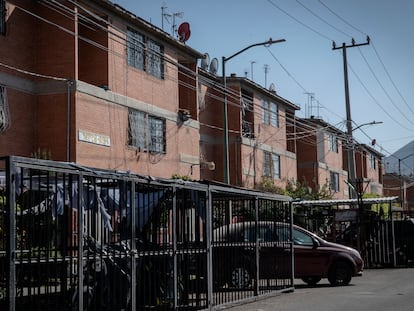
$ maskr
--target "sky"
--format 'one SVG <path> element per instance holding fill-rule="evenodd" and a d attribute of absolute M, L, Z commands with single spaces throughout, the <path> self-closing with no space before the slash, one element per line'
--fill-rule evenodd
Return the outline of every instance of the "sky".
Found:
<path fill-rule="evenodd" d="M 358 143 L 370 145 L 387 157 L 414 140 L 414 43 L 413 39 L 414 21 L 414 1 L 409 0 L 237 0 L 112 0 L 116 4 L 172 34 L 173 23 L 177 27 L 184 22 L 189 22 L 191 33 L 186 45 L 200 52 L 209 54 L 210 60 L 217 58 L 219 62 L 218 75 L 222 72 L 221 57 L 228 57 L 251 45 L 269 40 L 286 39 L 284 43 L 252 47 L 226 62 L 226 75 L 233 73 L 246 77 L 267 88 L 273 83 L 277 94 L 302 108 L 296 113 L 300 117 L 318 116 L 346 133 L 346 109 L 343 56 L 342 49 L 333 49 L 333 42 L 339 47 L 352 46 L 353 38 L 356 46 L 347 48 L 350 113 L 353 125 L 353 135 Z M 379 124 L 370 125 L 374 121 Z"/>

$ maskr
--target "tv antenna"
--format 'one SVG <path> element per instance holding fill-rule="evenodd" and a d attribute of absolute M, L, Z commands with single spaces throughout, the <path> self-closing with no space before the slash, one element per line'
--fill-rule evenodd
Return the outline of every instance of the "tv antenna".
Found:
<path fill-rule="evenodd" d="M 161 6 L 162 14 L 162 30 L 164 30 L 164 19 L 170 24 L 171 24 L 171 20 L 170 20 L 172 17 L 172 36 L 175 36 L 176 32 L 177 25 L 176 24 L 176 18 L 182 18 L 184 14 L 183 12 L 176 12 L 171 14 L 166 11 L 167 8 L 164 3 L 162 7 Z"/>
<path fill-rule="evenodd" d="M 263 68 L 264 69 L 265 77 L 265 88 L 267 88 L 267 76 L 270 69 L 269 65 L 267 64 L 265 64 Z"/>

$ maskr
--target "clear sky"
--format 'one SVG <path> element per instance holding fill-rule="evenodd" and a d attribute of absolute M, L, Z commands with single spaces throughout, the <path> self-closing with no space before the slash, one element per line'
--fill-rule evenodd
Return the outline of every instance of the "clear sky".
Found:
<path fill-rule="evenodd" d="M 353 135 L 359 143 L 369 144 L 376 139 L 375 148 L 387 157 L 414 139 L 414 43 L 413 39 L 414 23 L 414 0 L 220 0 L 112 0 L 117 4 L 146 20 L 172 34 L 173 16 L 177 27 L 184 22 L 190 23 L 191 35 L 186 44 L 199 52 L 208 53 L 212 60 L 215 56 L 219 61 L 218 74 L 221 74 L 221 58 L 230 56 L 251 44 L 262 42 L 271 38 L 275 40 L 284 38 L 286 42 L 266 47 L 262 46 L 254 47 L 226 62 L 226 74 L 235 73 L 239 76 L 246 76 L 265 87 L 273 83 L 279 95 L 301 107 L 298 117 L 318 116 L 346 133 L 346 114 L 343 61 L 342 50 L 332 50 L 332 41 L 338 46 L 351 45 L 353 37 L 356 44 L 366 42 L 368 34 L 371 44 L 347 49 L 350 105 L 354 129 Z M 164 12 L 171 16 L 162 19 L 162 7 L 166 7 Z M 375 125 L 363 125 L 373 121 L 384 123 Z"/>

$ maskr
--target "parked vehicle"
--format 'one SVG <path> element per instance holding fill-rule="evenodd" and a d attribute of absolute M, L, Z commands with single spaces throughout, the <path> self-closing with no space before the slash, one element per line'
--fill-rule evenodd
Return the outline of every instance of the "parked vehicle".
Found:
<path fill-rule="evenodd" d="M 309 285 L 315 285 L 323 278 L 327 278 L 332 285 L 348 285 L 353 277 L 362 275 L 363 269 L 363 261 L 358 251 L 349 247 L 326 241 L 314 234 L 298 226 L 294 225 L 291 233 L 289 224 L 285 223 L 265 221 L 256 222 L 242 222 L 223 226 L 213 231 L 213 258 L 214 268 L 213 275 L 215 286 L 225 286 L 242 287 L 251 286 L 256 274 L 256 249 L 259 248 L 259 278 L 269 279 L 273 278 L 290 277 L 292 269 L 291 250 L 293 240 L 294 260 L 294 277 L 301 279 Z"/>

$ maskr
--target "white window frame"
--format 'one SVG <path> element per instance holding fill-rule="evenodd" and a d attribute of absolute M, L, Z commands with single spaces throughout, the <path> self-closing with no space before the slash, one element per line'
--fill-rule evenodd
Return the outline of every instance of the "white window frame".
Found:
<path fill-rule="evenodd" d="M 370 154 L 369 158 L 370 168 L 375 170 L 376 168 L 376 157 L 372 154 Z"/>
<path fill-rule="evenodd" d="M 262 122 L 265 124 L 270 125 L 274 127 L 279 127 L 279 112 L 278 105 L 275 103 L 270 101 L 262 100 Z"/>
<path fill-rule="evenodd" d="M 338 139 L 336 135 L 332 133 L 329 133 L 328 136 L 328 145 L 329 151 L 334 151 L 332 152 L 338 153 L 339 148 L 338 147 Z"/>
<path fill-rule="evenodd" d="M 281 176 L 280 171 L 280 156 L 274 153 L 268 152 L 264 152 L 263 176 L 268 177 L 274 179 L 280 179 Z"/>

